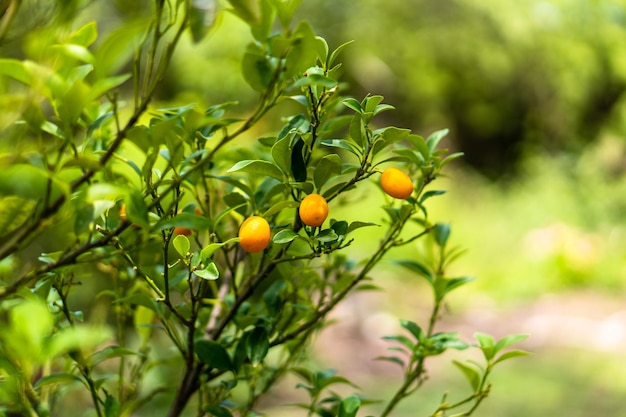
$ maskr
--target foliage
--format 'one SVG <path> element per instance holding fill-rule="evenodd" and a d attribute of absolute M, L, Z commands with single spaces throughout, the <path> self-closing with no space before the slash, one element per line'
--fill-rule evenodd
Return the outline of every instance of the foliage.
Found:
<path fill-rule="evenodd" d="M 382 4 L 375 0 L 363 0 L 356 8 L 350 0 L 321 0 L 313 4 L 304 2 L 302 15 L 318 17 L 318 30 L 331 42 L 348 36 L 357 38 L 358 46 L 348 53 L 345 77 L 351 80 L 351 94 L 376 89 L 392 103 L 406 103 L 397 113 L 388 115 L 394 121 L 415 128 L 443 125 L 452 127 L 455 145 L 466 153 L 465 161 L 489 178 L 499 178 L 504 174 L 518 173 L 516 169 L 526 156 L 542 150 L 578 152 L 584 145 L 596 141 L 607 129 L 623 134 L 623 106 L 626 88 L 625 44 L 613 41 L 626 33 L 623 0 L 590 1 L 582 0 L 481 1 L 471 0 L 414 1 L 390 0 Z"/>
<path fill-rule="evenodd" d="M 472 392 L 463 402 L 451 404 L 444 399 L 432 416 L 465 407 L 460 415 L 471 415 L 489 392 L 488 377 L 494 365 L 525 352 L 501 351 L 524 336 L 509 336 L 497 342 L 485 334 L 476 333 L 477 344 L 466 344 L 457 333 L 434 332 L 444 298 L 471 278 L 447 276 L 447 268 L 460 252 L 449 244 L 451 225 L 432 222 L 426 205 L 443 191 L 430 188 L 447 164 L 461 155 L 438 148 L 446 129 L 425 138 L 394 126 L 377 127 L 375 117 L 391 109 L 378 94 L 359 99 L 341 96 L 339 55 L 347 44 L 332 50 L 306 21 L 291 22 L 299 1 L 266 0 L 259 2 L 230 0 L 228 10 L 247 24 L 254 38 L 241 57 L 241 75 L 258 96 L 256 107 L 243 118 L 230 115 L 237 103 L 231 101 L 202 107 L 192 104 L 157 107 L 152 104 L 182 38 L 201 43 L 215 19 L 215 2 L 178 0 L 151 4 L 151 19 L 140 19 L 102 35 L 93 20 L 75 28 L 79 2 L 56 2 L 56 19 L 37 29 L 38 36 L 25 37 L 22 57 L 1 58 L 2 99 L 13 104 L 2 120 L 0 189 L 0 311 L 6 324 L 0 330 L 0 396 L 4 413 L 22 415 L 63 415 L 57 406 L 78 389 L 88 394 L 91 412 L 100 417 L 133 415 L 158 398 L 166 398 L 168 416 L 180 416 L 195 403 L 198 415 L 257 415 L 257 403 L 279 379 L 292 371 L 304 379 L 302 386 L 310 394 L 309 415 L 355 416 L 364 400 L 357 394 L 343 398 L 328 389 L 333 384 L 350 382 L 328 370 L 315 372 L 301 366 L 308 342 L 324 325 L 330 312 L 353 291 L 372 288 L 371 272 L 389 251 L 427 239 L 433 257 L 399 263 L 425 279 L 433 288 L 433 312 L 425 331 L 409 320 L 401 323 L 411 336 L 391 336 L 405 356 L 384 358 L 403 365 L 403 382 L 381 415 L 389 415 L 398 403 L 424 383 L 426 359 L 452 349 L 479 348 L 485 363 L 456 363 L 471 384 Z M 402 166 L 416 186 L 407 200 L 383 199 L 384 220 L 379 225 L 366 218 L 335 219 L 331 213 L 348 196 L 371 192 L 382 166 Z M 244 219 L 254 215 L 268 220 L 273 236 L 266 250 L 245 252 L 239 244 L 238 230 Z M 386 231 L 377 249 L 361 262 L 350 260 L 340 251 L 364 238 L 357 229 L 380 226 Z M 305 226 L 297 213 L 301 201 L 314 192 L 328 201 L 331 219 L 319 226 Z M 298 106 L 277 133 L 257 138 L 263 116 L 286 101 Z M 2 25 L 10 25 L 15 14 L 6 14 Z M 151 383 L 156 372 L 162 380 Z"/>

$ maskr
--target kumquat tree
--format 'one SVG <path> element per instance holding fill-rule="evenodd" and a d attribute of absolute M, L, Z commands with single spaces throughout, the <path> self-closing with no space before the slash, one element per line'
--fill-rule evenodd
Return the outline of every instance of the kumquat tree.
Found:
<path fill-rule="evenodd" d="M 378 125 L 377 115 L 394 109 L 376 94 L 358 98 L 342 96 L 340 55 L 348 43 L 332 49 L 307 21 L 292 21 L 300 0 L 228 1 L 155 0 L 149 3 L 149 18 L 133 20 L 132 25 L 102 31 L 98 23 L 77 18 L 93 4 L 111 8 L 115 2 L 58 1 L 50 3 L 47 19 L 31 33 L 19 35 L 19 49 L 0 58 L 0 87 L 3 112 L 0 123 L 0 412 L 12 416 L 263 416 L 259 403 L 285 375 L 297 376 L 311 401 L 293 407 L 296 414 L 353 417 L 359 412 L 389 417 L 404 398 L 417 394 L 427 378 L 427 360 L 451 349 L 481 352 L 481 361 L 454 361 L 471 385 L 464 398 L 450 402 L 445 395 L 431 416 L 471 416 L 490 392 L 490 374 L 497 363 L 526 353 L 506 348 L 526 337 L 514 334 L 497 341 L 478 331 L 473 341 L 464 341 L 459 334 L 435 329 L 447 295 L 472 279 L 448 275 L 448 266 L 461 252 L 450 243 L 451 225 L 431 221 L 427 203 L 445 191 L 433 188 L 447 164 L 461 155 L 439 148 L 447 130 L 431 133 L 426 139 L 403 128 Z M 325 326 L 331 312 L 354 291 L 372 289 L 382 258 L 399 247 L 414 255 L 396 263 L 429 284 L 433 294 L 430 320 L 422 324 L 402 319 L 403 334 L 386 336 L 393 354 L 380 357 L 401 367 L 396 395 L 380 400 L 378 411 L 369 411 L 370 396 L 358 391 L 343 397 L 330 387 L 350 382 L 331 371 L 314 369 L 304 358 L 314 336 Z M 246 115 L 236 102 L 158 106 L 156 96 L 182 40 L 201 43 L 219 13 L 233 13 L 250 28 L 253 39 L 241 52 L 241 75 L 258 96 L 256 104 Z M 18 31 L 20 1 L 5 1 L 0 27 L 3 42 Z M 295 110 L 276 131 L 264 132 L 264 120 L 287 101 Z M 352 259 L 345 249 L 359 247 L 372 229 L 383 231 L 381 241 L 360 259 Z M 357 206 L 364 195 L 380 203 L 378 215 L 373 218 L 353 209 L 348 218 L 342 204 Z"/>

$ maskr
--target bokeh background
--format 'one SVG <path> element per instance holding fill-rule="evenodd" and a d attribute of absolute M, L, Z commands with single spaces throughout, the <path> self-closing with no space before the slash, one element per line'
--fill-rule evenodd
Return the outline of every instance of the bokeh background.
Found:
<path fill-rule="evenodd" d="M 367 93 L 380 94 L 398 110 L 384 113 L 378 123 L 408 128 L 425 136 L 444 127 L 451 128 L 447 146 L 466 155 L 454 163 L 442 185 L 449 193 L 434 200 L 430 211 L 435 220 L 452 222 L 452 241 L 468 250 L 455 266 L 459 273 L 477 276 L 478 280 L 452 295 L 441 328 L 460 331 L 469 341 L 476 330 L 500 337 L 513 332 L 531 334 L 522 347 L 535 353 L 531 356 L 503 364 L 494 374 L 492 395 L 478 414 L 482 417 L 563 416 L 573 417 L 626 416 L 626 94 L 626 0 L 303 0 L 299 12 L 332 47 L 355 40 L 342 54 L 345 93 L 360 99 Z M 422 321 L 429 311 L 427 288 L 417 279 L 394 267 L 390 257 L 378 271 L 375 280 L 385 291 L 355 295 L 335 314 L 339 322 L 322 333 L 310 358 L 321 370 L 332 366 L 378 398 L 388 397 L 398 382 L 397 370 L 372 360 L 390 346 L 379 338 L 398 331 L 397 318 Z M 214 30 L 200 45 L 184 40 L 158 97 L 160 104 L 196 103 L 206 106 L 237 99 L 242 113 L 255 101 L 255 93 L 242 81 L 238 60 L 251 36 L 232 14 L 217 15 Z M 446 356 L 433 362 L 423 394 L 405 403 L 396 416 L 429 415 L 446 389 L 456 399 L 467 393 L 468 385 Z M 79 21 L 97 20 L 101 33 L 130 25 L 150 8 L 150 0 L 83 1 Z M 19 47 L 20 39 L 46 20 L 45 1 L 25 0 L 18 32 L 4 48 Z M 274 404 L 297 401 L 288 390 L 278 392 L 264 405 L 272 416 L 294 416 L 295 409 Z M 266 130 L 271 131 L 285 109 L 279 107 L 267 119 Z M 369 210 L 362 201 L 346 205 L 345 210 Z M 366 228 L 358 238 L 375 243 L 376 237 Z M 288 380 L 283 386 L 291 389 L 297 381 Z"/>

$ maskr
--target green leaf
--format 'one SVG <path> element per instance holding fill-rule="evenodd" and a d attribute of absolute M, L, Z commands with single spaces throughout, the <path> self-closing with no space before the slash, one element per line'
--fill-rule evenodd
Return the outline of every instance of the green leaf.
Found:
<path fill-rule="evenodd" d="M 285 61 L 285 75 L 293 77 L 300 75 L 309 68 L 315 65 L 321 46 L 319 41 L 314 31 L 309 23 L 305 20 L 301 20 L 293 31 L 291 39 L 291 47 Z"/>
<path fill-rule="evenodd" d="M 399 260 L 401 261 L 395 261 L 394 263 L 410 270 L 425 278 L 432 284 L 434 283 L 434 275 L 432 271 L 425 265 L 417 261 Z"/>
<path fill-rule="evenodd" d="M 226 371 L 233 370 L 233 365 L 230 357 L 224 347 L 217 342 L 205 339 L 196 339 L 194 346 L 195 352 L 200 360 L 211 368 L 218 370 Z"/>
<path fill-rule="evenodd" d="M 191 7 L 189 11 L 189 27 L 192 37 L 193 43 L 198 43 L 203 40 L 206 35 L 215 24 L 217 16 L 217 8 L 218 6 L 216 0 L 195 0 L 191 2 Z"/>
<path fill-rule="evenodd" d="M 336 232 L 332 229 L 326 229 L 324 230 L 323 230 L 317 235 L 314 237 L 320 242 L 325 243 L 329 243 L 337 241 L 339 237 Z"/>
<path fill-rule="evenodd" d="M 283 175 L 279 168 L 267 161 L 261 160 L 244 160 L 237 163 L 231 168 L 226 172 L 236 172 L 240 171 L 257 176 L 267 176 L 275 178 L 281 181 L 283 180 Z"/>
<path fill-rule="evenodd" d="M 342 163 L 343 163 L 339 155 L 335 154 L 330 154 L 323 157 L 319 162 L 315 169 L 313 177 L 315 186 L 319 191 L 329 179 L 333 176 L 339 175 L 341 173 Z"/>
<path fill-rule="evenodd" d="M 525 334 L 517 334 L 513 335 L 509 335 L 504 337 L 498 341 L 495 345 L 495 352 L 496 354 L 500 351 L 512 345 L 513 344 L 518 343 L 527 339 L 529 335 Z"/>
<path fill-rule="evenodd" d="M 463 156 L 465 154 L 462 152 L 457 152 L 449 155 L 442 160 L 440 164 L 440 167 L 442 167 L 456 159 L 457 159 Z"/>
<path fill-rule="evenodd" d="M 291 151 L 291 172 L 293 177 L 296 182 L 303 182 L 307 180 L 307 169 L 306 164 L 304 158 L 303 151 L 305 144 L 304 140 L 298 136 L 295 142 Z"/>
<path fill-rule="evenodd" d="M 376 360 L 380 360 L 390 362 L 397 364 L 403 369 L 404 369 L 406 365 L 404 361 L 400 358 L 396 356 L 379 356 L 374 359 Z"/>
<path fill-rule="evenodd" d="M 439 300 L 443 299 L 448 293 L 457 288 L 476 279 L 473 277 L 459 277 L 453 278 L 441 277 L 437 277 L 435 281 L 435 290 L 438 301 Z"/>
<path fill-rule="evenodd" d="M 350 124 L 349 133 L 350 138 L 361 148 L 363 148 L 366 139 L 364 123 L 360 114 L 356 114 L 353 118 Z"/>
<path fill-rule="evenodd" d="M 406 347 L 411 351 L 415 350 L 416 344 L 414 343 L 406 337 L 402 335 L 391 335 L 389 336 L 383 336 L 382 340 L 393 341 L 398 342 L 399 343 Z"/>
<path fill-rule="evenodd" d="M 421 342 L 424 340 L 425 336 L 423 330 L 415 323 L 411 321 L 405 320 L 400 320 L 400 322 L 401 326 L 407 330 L 415 337 L 416 341 Z"/>
<path fill-rule="evenodd" d="M 330 55 L 327 61 L 326 65 L 329 70 L 332 66 L 335 60 L 342 51 L 349 45 L 355 41 L 349 41 L 342 44 L 335 49 Z M 358 103 L 358 101 L 354 100 L 355 101 Z M 359 107 L 360 109 L 360 105 L 359 103 Z"/>
<path fill-rule="evenodd" d="M 237 242 L 239 238 L 233 238 L 221 243 L 216 243 L 210 244 L 203 248 L 200 253 L 200 259 L 202 263 L 206 263 L 210 262 L 213 255 L 215 251 L 228 244 Z"/>
<path fill-rule="evenodd" d="M 493 347 L 495 346 L 495 342 L 492 336 L 489 335 L 484 333 L 479 332 L 475 332 L 474 335 L 475 339 L 479 342 L 479 346 L 482 347 Z"/>
<path fill-rule="evenodd" d="M 49 173 L 33 165 L 21 164 L 17 164 L 6 167 L 2 167 L 0 171 L 0 196 L 12 195 L 34 200 L 41 200 L 50 192 L 49 200 L 52 201 L 63 193 L 69 191 L 67 184 L 61 183 L 58 179 L 49 177 Z"/>
<path fill-rule="evenodd" d="M 77 44 L 82 46 L 87 47 L 93 44 L 97 39 L 98 35 L 96 22 L 92 21 L 84 25 L 72 33 L 69 38 L 69 43 Z"/>
<path fill-rule="evenodd" d="M 192 229 L 202 230 L 210 228 L 212 226 L 212 222 L 207 218 L 195 215 L 190 213 L 182 212 L 171 218 L 168 218 L 160 221 L 153 227 L 155 231 L 159 231 L 176 227 L 186 227 Z"/>
<path fill-rule="evenodd" d="M 412 134 L 408 135 L 406 139 L 412 144 L 414 149 L 417 150 L 422 157 L 424 161 L 429 160 L 431 154 L 424 138 L 418 135 Z"/>
<path fill-rule="evenodd" d="M 52 386 L 60 384 L 64 386 L 68 386 L 77 382 L 82 383 L 81 379 L 75 375 L 67 373 L 55 373 L 53 374 L 47 375 L 37 380 L 33 387 L 36 391 L 37 390 L 44 387 Z"/>
<path fill-rule="evenodd" d="M 481 372 L 473 366 L 454 360 L 453 362 L 455 366 L 457 366 L 465 376 L 469 382 L 472 388 L 473 392 L 477 392 L 480 386 L 481 381 L 482 377 Z"/>
<path fill-rule="evenodd" d="M 281 244 L 289 243 L 297 238 L 301 238 L 303 236 L 301 236 L 297 233 L 291 229 L 283 229 L 274 235 L 273 240 L 274 243 Z"/>
<path fill-rule="evenodd" d="M 272 78 L 273 68 L 265 54 L 257 45 L 251 43 L 248 46 L 242 60 L 242 72 L 244 79 L 255 91 L 262 92 L 269 86 Z"/>
<path fill-rule="evenodd" d="M 449 133 L 449 129 L 442 129 L 444 130 L 440 130 L 433 133 L 426 139 L 426 143 L 429 151 L 429 155 L 433 153 L 437 147 L 440 141 Z"/>
<path fill-rule="evenodd" d="M 422 194 L 419 200 L 419 203 L 422 204 L 426 200 L 432 197 L 442 195 L 446 193 L 446 190 L 432 190 L 426 192 Z"/>
<path fill-rule="evenodd" d="M 273 8 L 268 0 L 257 0 L 257 17 L 255 23 L 250 25 L 251 32 L 256 40 L 262 43 L 266 41 L 270 34 L 275 18 L 276 13 L 274 8 Z"/>
<path fill-rule="evenodd" d="M 372 226 L 376 227 L 380 227 L 381 226 L 377 224 L 372 222 L 367 222 L 355 221 L 349 224 L 346 235 L 360 228 L 368 227 L 372 227 Z"/>
<path fill-rule="evenodd" d="M 435 242 L 441 247 L 445 247 L 447 243 L 450 233 L 451 229 L 449 223 L 438 223 L 434 225 L 433 231 Z"/>
<path fill-rule="evenodd" d="M 208 407 L 204 407 L 204 411 L 210 415 L 210 416 L 219 417 L 233 417 L 232 413 L 227 409 L 221 406 L 206 406 Z"/>
<path fill-rule="evenodd" d="M 118 346 L 109 346 L 101 350 L 93 353 L 88 359 L 90 366 L 94 367 L 105 361 L 109 359 L 122 357 L 127 356 L 142 356 L 142 354 L 136 351 L 126 348 Z"/>
<path fill-rule="evenodd" d="M 299 206 L 299 202 L 291 200 L 286 200 L 288 201 L 282 201 L 276 204 L 266 211 L 261 217 L 268 218 L 273 215 L 278 213 L 283 210 L 289 208 L 294 208 Z"/>
<path fill-rule="evenodd" d="M 88 351 L 110 339 L 111 335 L 110 329 L 101 326 L 83 325 L 65 328 L 55 334 L 49 346 L 49 356 L 54 357 L 65 354 L 70 351 L 78 349 Z"/>
<path fill-rule="evenodd" d="M 489 335 L 480 332 L 476 332 L 474 335 L 475 339 L 479 342 L 479 346 L 482 351 L 485 358 L 488 361 L 492 360 L 496 353 L 495 350 L 495 343 L 493 337 Z"/>
<path fill-rule="evenodd" d="M 219 271 L 215 263 L 213 262 L 209 262 L 204 269 L 198 269 L 194 270 L 194 274 L 203 279 L 210 280 L 215 280 L 219 278 Z"/>
<path fill-rule="evenodd" d="M 276 141 L 272 147 L 271 152 L 272 158 L 277 166 L 287 175 L 291 172 L 291 143 L 292 135 L 286 135 L 286 136 Z"/>
<path fill-rule="evenodd" d="M 142 227 L 149 227 L 148 213 L 148 209 L 144 199 L 141 193 L 137 190 L 132 190 L 126 195 L 124 199 L 126 206 L 126 213 L 131 223 L 136 224 Z"/>
<path fill-rule="evenodd" d="M 530 355 L 530 353 L 526 351 L 520 350 L 511 350 L 506 352 L 501 355 L 495 360 L 494 364 L 510 359 L 518 357 L 521 357 Z"/>
<path fill-rule="evenodd" d="M 97 79 L 104 78 L 116 73 L 126 65 L 131 60 L 145 33 L 150 22 L 146 20 L 131 19 L 122 26 L 110 32 L 109 35 L 100 42 L 95 54 L 96 62 L 94 66 Z"/>
<path fill-rule="evenodd" d="M 347 151 L 351 153 L 360 158 L 361 154 L 359 149 L 348 141 L 343 139 L 328 139 L 321 142 L 321 143 L 326 146 L 339 148 Z"/>
<path fill-rule="evenodd" d="M 247 342 L 246 347 L 247 355 L 254 367 L 263 361 L 269 350 L 269 330 L 263 326 L 259 326 L 252 330 L 247 338 Z"/>
<path fill-rule="evenodd" d="M 293 15 L 302 1 L 303 0 L 270 0 L 270 1 L 276 10 L 280 22 L 284 29 L 288 29 Z"/>
<path fill-rule="evenodd" d="M 186 236 L 182 235 L 178 235 L 173 239 L 172 243 L 177 252 L 183 257 L 185 257 L 188 255 L 190 248 L 190 244 L 189 240 Z"/>
<path fill-rule="evenodd" d="M 384 98 L 383 96 L 379 95 L 373 95 L 365 98 L 361 104 L 361 107 L 364 108 L 365 112 L 372 113 L 373 113 L 377 106 L 381 103 Z"/>
<path fill-rule="evenodd" d="M 339 411 L 338 417 L 355 417 L 359 409 L 361 404 L 361 400 L 359 396 L 355 395 L 352 395 L 345 398 L 341 401 L 341 405 Z"/>
<path fill-rule="evenodd" d="M 15 59 L 3 58 L 5 59 L 0 59 L 0 75 L 8 76 L 26 85 L 30 85 L 33 79 L 33 76 L 31 72 L 26 66 L 23 61 Z"/>
<path fill-rule="evenodd" d="M 120 413 L 121 406 L 118 400 L 113 396 L 107 393 L 106 394 L 106 398 L 104 406 L 105 417 L 118 417 Z"/>
<path fill-rule="evenodd" d="M 361 105 L 356 99 L 352 98 L 345 98 L 342 102 L 345 106 L 360 114 L 361 112 L 362 114 L 363 110 L 361 107 Z"/>
<path fill-rule="evenodd" d="M 319 86 L 330 89 L 336 86 L 338 82 L 326 76 L 319 74 L 309 74 L 298 79 L 293 85 L 294 88 L 300 88 L 306 86 Z"/>

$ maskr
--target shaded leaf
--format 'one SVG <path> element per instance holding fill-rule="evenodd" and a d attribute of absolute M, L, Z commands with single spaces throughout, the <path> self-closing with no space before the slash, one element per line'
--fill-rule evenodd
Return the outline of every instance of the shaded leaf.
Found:
<path fill-rule="evenodd" d="M 233 417 L 232 413 L 227 409 L 221 406 L 206 406 L 208 407 L 204 407 L 204 411 L 210 415 L 210 416 L 219 417 Z"/>
<path fill-rule="evenodd" d="M 319 162 L 315 169 L 313 177 L 315 186 L 319 191 L 324 186 L 329 179 L 333 176 L 339 175 L 341 173 L 342 165 L 342 161 L 339 155 L 335 154 L 330 154 L 323 157 Z"/>
<path fill-rule="evenodd" d="M 473 392 L 477 392 L 480 386 L 481 378 L 482 380 L 481 372 L 473 366 L 454 360 L 453 362 L 456 367 L 459 368 L 469 382 L 472 388 Z"/>
<path fill-rule="evenodd" d="M 219 271 L 215 263 L 213 262 L 209 262 L 204 269 L 200 269 L 194 270 L 194 274 L 203 279 L 210 280 L 215 280 L 219 278 Z"/>
<path fill-rule="evenodd" d="M 205 339 L 196 339 L 194 346 L 196 354 L 201 361 L 210 367 L 219 370 L 228 371 L 233 369 L 232 361 L 225 348 L 217 342 Z"/>

